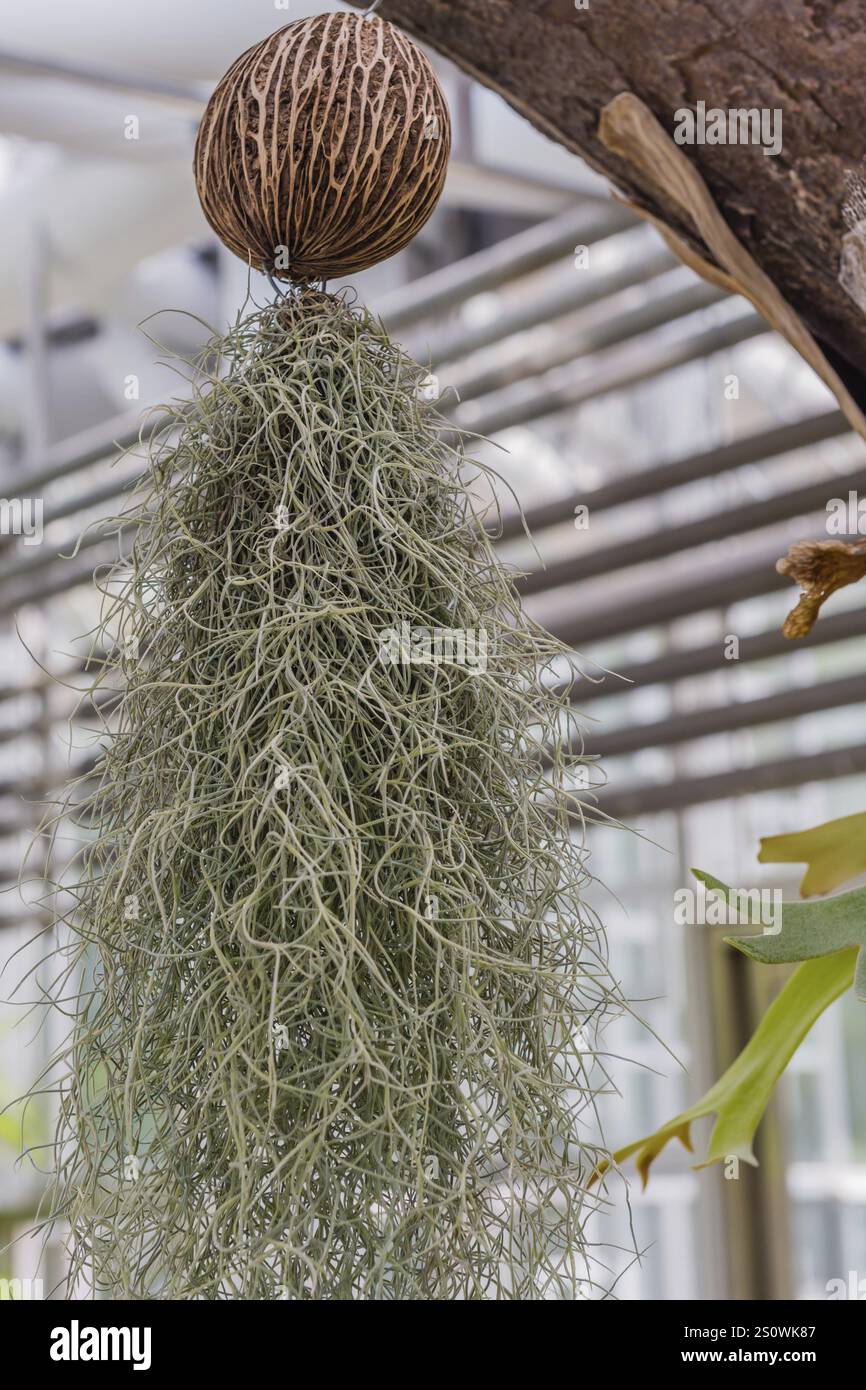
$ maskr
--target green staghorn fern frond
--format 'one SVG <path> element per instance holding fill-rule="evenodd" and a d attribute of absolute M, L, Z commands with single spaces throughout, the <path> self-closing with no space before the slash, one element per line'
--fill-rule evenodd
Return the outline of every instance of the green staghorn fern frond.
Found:
<path fill-rule="evenodd" d="M 126 650 L 125 677 L 104 727 L 98 761 L 66 798 L 88 836 L 74 876 L 54 897 L 67 934 L 59 951 L 59 992 L 75 995 L 76 1028 L 62 1060 L 56 1182 L 43 1220 L 70 1223 L 73 1278 L 89 1268 L 96 1288 L 127 1298 L 458 1299 L 570 1298 L 593 1275 L 585 1222 L 599 1199 L 586 1194 L 597 1162 L 594 1100 L 603 1083 L 595 1031 L 622 1002 L 608 971 L 602 930 L 580 901 L 588 876 L 568 779 L 569 703 L 550 675 L 561 646 L 526 617 L 479 521 L 441 419 L 418 398 L 421 370 L 344 299 L 309 290 L 248 316 L 209 346 L 208 372 L 153 435 L 145 491 L 122 521 L 137 532 L 129 564 L 103 578 L 107 608 L 93 647 Z M 404 626 L 471 633 L 476 660 L 407 661 Z M 106 666 L 93 694 L 108 693 L 114 677 Z"/>
<path fill-rule="evenodd" d="M 652 1133 L 620 1149 L 599 1165 L 592 1182 L 633 1155 L 645 1188 L 653 1161 L 672 1138 L 678 1138 L 691 1153 L 691 1124 L 714 1113 L 716 1119 L 701 1167 L 735 1157 L 756 1165 L 752 1142 L 776 1085 L 795 1052 L 822 1013 L 851 987 L 860 1003 L 866 1001 L 866 889 L 861 888 L 817 901 L 782 904 L 779 923 L 759 934 L 724 937 L 727 943 L 761 964 L 799 964 L 762 1017 L 752 1037 L 722 1075 L 697 1102 Z M 857 838 L 863 816 L 844 817 L 806 831 L 761 840 L 760 862 L 807 862 L 810 866 L 800 890 L 835 887 L 860 872 L 864 854 Z M 738 895 L 719 879 L 694 869 L 695 877 L 724 901 L 734 901 Z M 743 924 L 754 924 L 747 911 Z"/>

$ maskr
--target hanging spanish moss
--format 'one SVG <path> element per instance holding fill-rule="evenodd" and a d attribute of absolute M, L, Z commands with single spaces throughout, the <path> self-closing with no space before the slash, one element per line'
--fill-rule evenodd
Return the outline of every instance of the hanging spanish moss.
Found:
<path fill-rule="evenodd" d="M 525 616 L 476 514 L 464 457 L 421 389 L 423 374 L 367 313 L 310 288 L 253 313 L 210 344 L 188 400 L 175 405 L 150 439 L 146 483 L 122 521 L 136 531 L 129 561 L 102 579 L 106 607 L 93 649 L 125 651 L 122 681 L 106 664 L 91 695 L 105 710 L 96 767 L 71 787 L 56 824 L 70 814 L 87 830 L 74 875 L 54 897 L 62 929 L 57 990 L 75 1019 L 61 1062 L 57 1173 L 44 1221 L 69 1223 L 71 1270 L 116 1297 L 454 1300 L 575 1298 L 578 1282 L 597 1284 L 585 1227 L 595 1199 L 585 1191 L 599 1160 L 593 1102 L 604 1080 L 593 1039 L 617 1002 L 600 929 L 580 900 L 588 872 L 574 830 L 567 698 L 561 692 L 561 646 Z"/>

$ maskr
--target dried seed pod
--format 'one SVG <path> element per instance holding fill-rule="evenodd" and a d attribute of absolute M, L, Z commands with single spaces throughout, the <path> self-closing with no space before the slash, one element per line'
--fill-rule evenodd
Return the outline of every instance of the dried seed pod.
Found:
<path fill-rule="evenodd" d="M 286 280 L 309 281 L 343 276 L 366 268 L 400 251 L 427 221 L 439 198 L 445 178 L 450 142 L 450 122 L 442 91 L 427 59 L 407 37 L 381 18 L 335 12 L 292 23 L 245 52 L 220 80 L 205 110 L 196 141 L 194 169 L 200 201 L 209 225 L 233 252 L 259 269 Z"/>

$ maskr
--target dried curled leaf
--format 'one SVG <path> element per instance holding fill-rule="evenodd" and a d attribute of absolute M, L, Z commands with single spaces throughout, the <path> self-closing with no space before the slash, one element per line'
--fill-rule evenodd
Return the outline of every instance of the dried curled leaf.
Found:
<path fill-rule="evenodd" d="M 773 328 L 786 338 L 831 390 L 853 429 L 866 440 L 866 419 L 863 412 L 805 324 L 731 230 L 695 165 L 665 130 L 654 114 L 633 92 L 621 92 L 602 109 L 598 136 L 605 146 L 637 169 L 648 184 L 662 193 L 662 205 L 673 209 L 680 231 L 665 226 L 638 204 L 628 203 L 636 213 L 657 225 L 671 249 L 701 276 L 747 298 Z M 688 228 L 693 232 L 693 245 L 680 233 Z M 707 256 L 700 254 L 701 245 L 706 248 Z"/>
<path fill-rule="evenodd" d="M 777 572 L 791 578 L 803 591 L 797 605 L 788 616 L 782 630 L 785 637 L 793 639 L 809 635 L 824 601 L 838 589 L 863 578 L 866 573 L 866 542 L 848 543 L 836 540 L 797 542 L 776 564 Z"/>

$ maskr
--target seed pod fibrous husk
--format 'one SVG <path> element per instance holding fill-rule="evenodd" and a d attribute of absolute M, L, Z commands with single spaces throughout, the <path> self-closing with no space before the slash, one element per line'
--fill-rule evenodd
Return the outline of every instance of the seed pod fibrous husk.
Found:
<path fill-rule="evenodd" d="M 450 145 L 450 123 L 446 104 L 433 68 L 414 43 L 386 21 L 350 13 L 332 13 L 296 21 L 248 50 L 227 71 L 210 98 L 197 135 L 194 170 L 200 200 L 209 224 L 229 249 L 256 268 L 294 282 L 345 277 L 395 254 L 411 240 L 430 217 L 444 186 Z"/>

